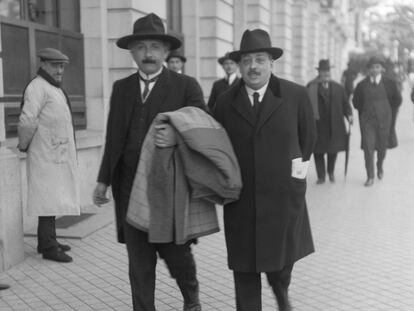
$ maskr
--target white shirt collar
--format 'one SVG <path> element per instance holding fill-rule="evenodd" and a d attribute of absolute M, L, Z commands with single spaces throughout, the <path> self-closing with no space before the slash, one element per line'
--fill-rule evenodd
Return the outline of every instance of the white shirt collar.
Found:
<path fill-rule="evenodd" d="M 380 74 L 374 77 L 370 77 L 370 81 L 373 82 L 375 81 L 376 84 L 379 84 L 380 83 L 382 78 L 382 74 Z"/>
<path fill-rule="evenodd" d="M 245 88 L 246 90 L 251 103 L 253 106 L 253 94 L 254 92 L 258 92 L 259 94 L 259 102 L 261 102 L 267 89 L 269 82 L 269 80 L 263 87 L 257 90 L 255 90 L 251 88 L 246 85 L 245 84 Z"/>
<path fill-rule="evenodd" d="M 157 76 L 162 72 L 163 68 L 163 66 L 161 66 L 161 68 L 156 73 L 149 75 L 146 74 L 140 70 L 138 70 L 139 75 L 144 79 L 147 80 L 149 80 Z"/>
<path fill-rule="evenodd" d="M 237 76 L 237 75 L 236 73 L 232 73 L 231 75 L 227 77 L 228 83 L 230 85 L 233 83 Z"/>

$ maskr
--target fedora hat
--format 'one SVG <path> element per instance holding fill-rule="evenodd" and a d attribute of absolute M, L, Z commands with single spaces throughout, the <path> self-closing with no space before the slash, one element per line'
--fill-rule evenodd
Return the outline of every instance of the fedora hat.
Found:
<path fill-rule="evenodd" d="M 164 25 L 160 17 L 153 13 L 149 14 L 136 20 L 133 26 L 133 33 L 129 35 L 120 38 L 116 41 L 117 46 L 123 49 L 129 49 L 130 43 L 134 41 L 139 40 L 152 39 L 159 40 L 170 43 L 171 47 L 170 46 L 171 50 L 178 49 L 181 45 L 181 41 L 175 37 L 171 35 L 166 34 L 165 30 Z"/>
<path fill-rule="evenodd" d="M 167 62 L 172 58 L 179 58 L 184 64 L 186 61 L 186 57 L 179 52 L 178 50 L 173 50 L 175 51 L 171 51 L 168 56 L 167 55 L 166 62 Z"/>
<path fill-rule="evenodd" d="M 242 54 L 260 52 L 267 52 L 271 54 L 273 61 L 281 57 L 284 51 L 280 48 L 274 47 L 271 46 L 271 42 L 269 34 L 265 31 L 261 29 L 255 29 L 253 30 L 247 30 L 243 33 L 240 45 L 240 50 L 231 52 L 229 54 L 229 58 L 238 63 Z"/>
<path fill-rule="evenodd" d="M 46 61 L 54 63 L 69 63 L 69 59 L 67 55 L 64 54 L 60 51 L 56 49 L 47 47 L 49 48 L 40 49 L 37 53 L 38 58 L 39 57 L 41 61 Z"/>
<path fill-rule="evenodd" d="M 381 56 L 371 56 L 368 61 L 367 65 L 368 69 L 370 67 L 374 64 L 379 64 L 383 67 L 385 68 L 385 59 Z"/>
<path fill-rule="evenodd" d="M 230 52 L 226 52 L 228 53 L 225 53 L 225 55 L 219 58 L 218 57 L 218 62 L 220 65 L 224 65 L 223 64 L 226 60 L 230 60 L 234 61 L 230 58 Z"/>
<path fill-rule="evenodd" d="M 333 67 L 335 66 L 331 66 L 330 63 L 329 59 L 321 59 L 319 62 L 318 68 L 317 66 L 316 69 L 319 70 L 325 71 L 329 70 Z"/>

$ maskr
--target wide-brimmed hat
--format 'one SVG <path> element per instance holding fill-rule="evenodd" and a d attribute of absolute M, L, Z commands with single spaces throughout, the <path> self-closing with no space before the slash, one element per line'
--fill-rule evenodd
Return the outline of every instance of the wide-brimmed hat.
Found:
<path fill-rule="evenodd" d="M 228 53 L 225 53 L 225 55 L 219 58 L 218 57 L 218 62 L 220 65 L 224 65 L 222 64 L 227 60 L 235 61 L 231 59 L 230 56 L 230 52 L 226 52 Z"/>
<path fill-rule="evenodd" d="M 41 61 L 46 61 L 54 63 L 69 63 L 69 59 L 67 55 L 64 54 L 60 51 L 56 49 L 52 48 L 45 48 L 38 51 L 37 54 Z"/>
<path fill-rule="evenodd" d="M 265 31 L 261 29 L 255 29 L 253 30 L 247 30 L 243 33 L 240 45 L 240 49 L 238 51 L 234 51 L 229 54 L 229 56 L 233 61 L 239 62 L 242 54 L 260 52 L 267 52 L 272 55 L 273 61 L 281 57 L 284 51 L 280 48 L 274 47 L 271 46 L 271 42 L 269 34 Z"/>
<path fill-rule="evenodd" d="M 385 66 L 385 59 L 381 56 L 371 56 L 368 61 L 367 66 L 368 68 L 372 66 L 374 64 L 379 64 L 383 66 L 384 68 Z"/>
<path fill-rule="evenodd" d="M 315 68 L 318 70 L 326 71 L 329 70 L 333 67 L 335 66 L 331 66 L 330 63 L 329 59 L 321 59 L 319 62 L 318 67 Z"/>
<path fill-rule="evenodd" d="M 177 50 L 173 51 L 171 51 L 168 56 L 167 55 L 166 62 L 167 62 L 172 58 L 179 58 L 184 64 L 186 61 L 186 57 L 183 55 Z"/>
<path fill-rule="evenodd" d="M 118 47 L 124 49 L 128 49 L 131 42 L 138 40 L 152 39 L 164 41 L 170 43 L 171 47 L 170 46 L 171 50 L 178 49 L 181 45 L 181 41 L 172 35 L 166 34 L 165 30 L 164 25 L 160 17 L 153 13 L 149 14 L 136 20 L 133 26 L 133 33 L 129 35 L 119 38 L 116 43 Z"/>

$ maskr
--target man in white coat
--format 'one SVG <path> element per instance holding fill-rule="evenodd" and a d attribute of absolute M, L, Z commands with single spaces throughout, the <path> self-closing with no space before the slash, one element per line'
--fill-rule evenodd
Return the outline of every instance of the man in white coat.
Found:
<path fill-rule="evenodd" d="M 18 149 L 27 153 L 27 171 L 28 185 L 27 206 L 28 214 L 38 216 L 38 252 L 42 254 L 43 258 L 59 262 L 71 262 L 72 258 L 64 252 L 70 251 L 70 246 L 59 243 L 56 238 L 55 217 L 61 215 L 80 215 L 80 199 L 77 181 L 77 160 L 74 131 L 69 100 L 61 85 L 65 65 L 69 62 L 69 58 L 58 50 L 50 48 L 41 49 L 37 54 L 40 59 L 40 67 L 35 78 L 28 84 L 23 94 L 22 109 L 18 126 L 19 142 Z"/>

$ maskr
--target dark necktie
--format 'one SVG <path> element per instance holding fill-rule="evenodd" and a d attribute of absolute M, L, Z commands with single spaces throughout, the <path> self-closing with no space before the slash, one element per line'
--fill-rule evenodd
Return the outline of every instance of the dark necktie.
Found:
<path fill-rule="evenodd" d="M 145 84 L 143 93 L 142 94 L 142 101 L 144 102 L 146 99 L 148 95 L 149 91 L 149 84 L 155 82 L 157 80 L 158 76 L 155 77 L 151 79 L 145 79 L 140 76 L 139 76 L 140 78 L 144 83 Z"/>
<path fill-rule="evenodd" d="M 259 94 L 258 92 L 254 92 L 253 95 L 253 109 L 255 113 L 256 117 L 258 114 L 260 101 L 259 103 Z"/>

